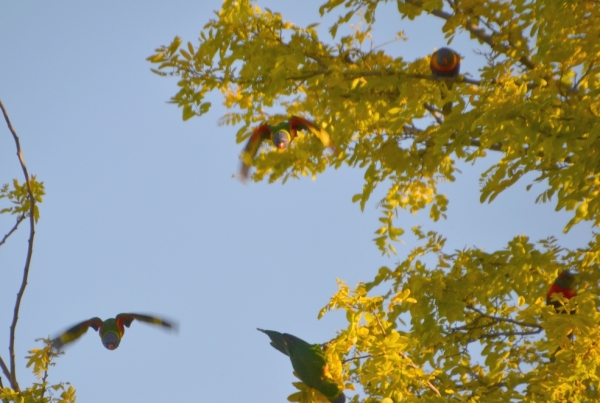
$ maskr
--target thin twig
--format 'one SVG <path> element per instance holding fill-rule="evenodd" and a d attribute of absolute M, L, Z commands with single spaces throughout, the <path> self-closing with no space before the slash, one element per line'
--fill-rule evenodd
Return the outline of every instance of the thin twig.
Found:
<path fill-rule="evenodd" d="M 28 242 L 28 247 L 22 282 L 16 298 L 13 317 L 10 329 L 10 341 L 9 348 L 11 371 L 11 376 L 10 380 L 12 389 L 18 392 L 20 391 L 16 376 L 15 353 L 15 341 L 16 329 L 21 301 L 26 287 L 32 257 L 35 231 L 35 201 L 29 175 L 24 160 L 21 150 L 19 139 L 12 125 L 2 102 L 0 100 L 0 105 L 7 125 L 13 136 L 17 151 L 17 155 L 26 181 L 30 203 L 29 219 L 30 223 L 30 234 Z"/>
<path fill-rule="evenodd" d="M 440 114 L 438 109 L 434 108 L 433 106 L 428 104 L 429 103 L 424 103 L 424 105 L 423 105 L 426 110 L 430 112 L 437 122 L 439 125 L 443 124 L 443 119 Z"/>
<path fill-rule="evenodd" d="M 25 215 L 21 215 L 17 217 L 17 220 L 15 224 L 12 229 L 8 232 L 0 242 L 0 246 L 3 245 L 10 235 L 14 232 L 15 232 L 20 223 L 25 219 Z"/>
<path fill-rule="evenodd" d="M 519 326 L 526 327 L 530 327 L 540 329 L 543 327 L 538 324 L 533 324 L 522 322 L 517 321 L 509 318 L 498 317 L 490 315 L 472 306 L 467 305 L 466 308 L 474 311 L 478 313 L 482 316 L 496 321 L 501 321 L 511 323 Z"/>
<path fill-rule="evenodd" d="M 366 358 L 371 358 L 384 356 L 387 354 L 383 353 L 382 353 L 380 354 L 373 355 L 369 354 L 367 355 L 350 358 L 342 361 L 342 364 L 346 363 L 351 361 L 358 360 Z"/>
<path fill-rule="evenodd" d="M 544 329 L 540 328 L 539 329 L 530 331 L 514 332 L 503 332 L 484 334 L 483 334 L 477 337 L 479 338 L 490 338 L 508 336 L 527 336 L 541 333 Z"/>
<path fill-rule="evenodd" d="M 42 380 L 43 385 L 43 389 L 41 395 L 42 400 L 47 389 L 46 386 L 46 382 L 48 375 L 47 371 L 48 370 L 44 371 L 44 376 Z"/>

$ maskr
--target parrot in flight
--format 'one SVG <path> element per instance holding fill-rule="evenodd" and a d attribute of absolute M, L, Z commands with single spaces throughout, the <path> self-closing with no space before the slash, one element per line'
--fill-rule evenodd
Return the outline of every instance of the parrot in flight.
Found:
<path fill-rule="evenodd" d="M 555 294 L 562 294 L 564 298 L 569 299 L 569 300 L 575 296 L 576 296 L 576 291 L 574 287 L 575 279 L 576 281 L 575 274 L 568 270 L 565 270 L 561 272 L 548 291 L 546 301 L 547 305 L 553 305 L 558 312 L 565 313 L 564 308 L 560 302 L 556 300 L 552 301 L 552 296 Z"/>
<path fill-rule="evenodd" d="M 263 123 L 254 130 L 247 143 L 242 153 L 241 159 L 242 163 L 240 173 L 240 177 L 245 181 L 248 177 L 249 171 L 260 146 L 264 140 L 271 140 L 273 144 L 277 149 L 282 150 L 288 147 L 289 143 L 296 137 L 298 130 L 309 131 L 320 139 L 324 146 L 335 150 L 329 135 L 326 131 L 320 128 L 314 123 L 308 120 L 293 115 L 288 121 L 285 121 L 273 126 Z"/>
<path fill-rule="evenodd" d="M 290 357 L 293 369 L 304 384 L 318 391 L 327 397 L 330 402 L 335 403 L 345 403 L 346 398 L 343 392 L 337 383 L 324 375 L 328 372 L 327 363 L 320 344 L 310 344 L 293 335 L 258 328 L 258 330 L 268 335 L 271 340 L 271 345 L 280 352 Z"/>
<path fill-rule="evenodd" d="M 460 69 L 460 56 L 450 48 L 443 47 L 434 52 L 430 61 L 430 66 L 432 73 L 435 77 L 441 77 L 452 78 L 458 76 Z M 448 102 L 443 107 L 442 112 L 446 117 L 451 111 L 452 107 L 452 103 Z M 452 87 L 452 82 L 446 82 L 449 91 Z"/>
<path fill-rule="evenodd" d="M 115 318 L 111 318 L 104 321 L 97 317 L 84 321 L 73 326 L 57 337 L 52 340 L 51 344 L 57 351 L 65 345 L 74 341 L 86 333 L 89 327 L 91 327 L 98 332 L 105 348 L 111 350 L 115 350 L 119 345 L 125 331 L 124 327 L 129 327 L 134 320 L 159 325 L 171 329 L 175 328 L 175 325 L 162 319 L 155 317 L 146 315 L 131 313 L 120 313 Z"/>

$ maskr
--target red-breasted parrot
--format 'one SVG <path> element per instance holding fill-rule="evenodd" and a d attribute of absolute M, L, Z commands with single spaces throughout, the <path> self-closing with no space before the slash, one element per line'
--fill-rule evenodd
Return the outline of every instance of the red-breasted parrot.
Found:
<path fill-rule="evenodd" d="M 135 320 L 158 325 L 171 329 L 175 328 L 175 325 L 162 319 L 155 317 L 146 315 L 131 313 L 120 313 L 115 318 L 111 318 L 104 321 L 97 317 L 84 321 L 73 326 L 57 337 L 52 340 L 51 345 L 58 350 L 66 344 L 73 342 L 87 332 L 88 328 L 92 328 L 99 333 L 103 346 L 110 350 L 114 350 L 118 347 L 125 332 L 124 327 L 130 327 L 131 323 Z"/>
<path fill-rule="evenodd" d="M 553 305 L 556 311 L 564 314 L 567 313 L 575 313 L 575 310 L 571 310 L 570 312 L 566 312 L 564 307 L 557 299 L 553 300 L 552 297 L 562 294 L 563 297 L 569 300 L 574 297 L 577 293 L 574 286 L 576 278 L 574 273 L 573 273 L 568 270 L 564 270 L 559 275 L 551 286 L 547 293 L 547 305 Z M 568 337 L 572 342 L 575 338 L 571 332 Z M 553 361 L 555 354 L 560 350 L 560 346 L 551 357 Z"/>
<path fill-rule="evenodd" d="M 573 273 L 568 270 L 565 270 L 561 272 L 548 291 L 547 296 L 547 305 L 553 305 L 558 312 L 565 313 L 563 305 L 557 300 L 552 300 L 552 296 L 556 294 L 562 294 L 563 297 L 569 300 L 574 297 L 577 293 L 574 286 L 576 278 L 574 273 Z"/>
<path fill-rule="evenodd" d="M 271 340 L 271 345 L 277 350 L 290 357 L 293 368 L 301 381 L 308 386 L 315 389 L 327 397 L 330 402 L 335 403 L 345 403 L 346 397 L 338 384 L 325 375 L 328 371 L 328 365 L 320 344 L 310 344 L 292 335 L 269 330 L 257 329 L 268 335 Z"/>
<path fill-rule="evenodd" d="M 242 179 L 247 179 L 250 168 L 261 144 L 266 140 L 271 140 L 273 144 L 277 149 L 282 150 L 288 147 L 289 143 L 296 137 L 298 130 L 309 131 L 320 139 L 324 146 L 334 149 L 332 142 L 328 133 L 324 130 L 320 128 L 313 122 L 293 115 L 288 121 L 285 121 L 273 126 L 263 123 L 254 130 L 247 143 L 242 153 L 241 159 L 242 163 L 240 173 Z"/>
<path fill-rule="evenodd" d="M 450 48 L 443 47 L 433 53 L 430 62 L 430 67 L 433 75 L 437 77 L 447 77 L 451 78 L 457 76 L 460 71 L 460 56 Z M 448 102 L 443 107 L 442 112 L 446 117 L 451 111 L 452 107 L 452 103 Z M 446 82 L 448 89 L 452 89 L 452 82 Z"/>

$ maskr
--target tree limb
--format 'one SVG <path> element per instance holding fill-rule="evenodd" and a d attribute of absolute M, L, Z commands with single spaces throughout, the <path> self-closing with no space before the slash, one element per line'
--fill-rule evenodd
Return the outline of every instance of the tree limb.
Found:
<path fill-rule="evenodd" d="M 489 45 L 493 49 L 498 49 L 499 46 L 504 54 L 509 50 L 509 46 L 501 44 L 495 44 L 491 35 L 487 34 L 485 30 L 471 22 L 467 21 L 464 27 L 467 30 L 473 35 L 483 42 Z M 438 9 L 435 9 L 430 13 L 442 19 L 448 20 L 453 16 L 449 13 Z M 527 56 L 522 56 L 518 61 L 531 70 L 535 68 L 535 64 Z M 404 0 L 405 3 L 421 8 L 423 4 L 421 1 L 415 0 Z"/>
<path fill-rule="evenodd" d="M 530 327 L 535 328 L 540 330 L 544 328 L 538 324 L 532 324 L 521 322 L 508 318 L 499 317 L 490 315 L 472 306 L 467 305 L 466 308 L 476 312 L 480 314 L 481 316 L 497 321 L 501 321 L 510 323 L 523 327 Z"/>
<path fill-rule="evenodd" d="M 30 223 L 30 234 L 28 242 L 28 247 L 26 260 L 23 272 L 23 278 L 15 303 L 13 317 L 10 329 L 9 353 L 10 355 L 10 381 L 12 389 L 18 392 L 20 391 L 16 376 L 15 353 L 15 341 L 16 329 L 21 301 L 26 287 L 32 257 L 35 231 L 35 201 L 29 175 L 24 160 L 21 150 L 19 139 L 11 123 L 5 108 L 0 100 L 0 110 L 1 108 L 8 127 L 13 136 L 15 143 L 18 157 L 27 185 L 30 203 L 29 219 Z"/>
<path fill-rule="evenodd" d="M 21 215 L 17 217 L 17 220 L 15 224 L 11 230 L 6 234 L 0 242 L 0 246 L 5 243 L 5 242 L 12 233 L 15 232 L 20 223 L 25 219 L 25 215 Z"/>

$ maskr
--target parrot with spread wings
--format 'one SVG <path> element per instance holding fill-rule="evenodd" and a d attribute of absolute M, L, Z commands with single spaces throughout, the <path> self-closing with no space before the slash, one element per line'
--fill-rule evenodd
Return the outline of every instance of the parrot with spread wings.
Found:
<path fill-rule="evenodd" d="M 271 140 L 273 144 L 277 149 L 282 150 L 288 147 L 290 143 L 296 136 L 298 130 L 307 131 L 319 138 L 325 147 L 335 149 L 328 133 L 324 130 L 318 127 L 315 123 L 303 118 L 293 116 L 288 120 L 273 126 L 263 123 L 254 130 L 247 143 L 242 153 L 241 159 L 242 163 L 240 173 L 241 179 L 246 180 L 251 166 L 262 142 L 266 140 Z"/>
<path fill-rule="evenodd" d="M 439 77 L 452 78 L 458 75 L 460 71 L 460 56 L 450 48 L 443 47 L 434 52 L 430 61 L 430 66 L 432 73 L 435 77 Z M 452 106 L 452 102 L 448 102 L 443 106 L 442 113 L 446 116 L 451 112 Z M 449 90 L 452 88 L 452 82 L 445 82 Z"/>
<path fill-rule="evenodd" d="M 308 386 L 315 389 L 327 397 L 330 402 L 335 403 L 344 403 L 346 398 L 340 386 L 325 374 L 328 373 L 328 366 L 320 344 L 310 344 L 292 335 L 269 330 L 257 329 L 268 335 L 271 340 L 271 345 L 277 350 L 290 357 L 293 368 L 301 381 Z"/>
<path fill-rule="evenodd" d="M 114 350 L 118 347 L 125 332 L 124 327 L 129 327 L 134 320 L 162 326 L 170 329 L 174 329 L 175 325 L 162 319 L 155 317 L 146 315 L 131 313 L 120 313 L 115 318 L 111 318 L 104 321 L 97 317 L 84 321 L 73 326 L 57 337 L 52 340 L 51 345 L 58 350 L 67 344 L 76 340 L 86 333 L 90 327 L 99 333 L 100 337 L 105 348 L 110 350 Z"/>

